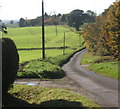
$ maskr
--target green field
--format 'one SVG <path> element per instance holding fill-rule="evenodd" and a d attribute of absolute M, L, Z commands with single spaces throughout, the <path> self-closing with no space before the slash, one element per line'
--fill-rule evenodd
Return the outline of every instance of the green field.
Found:
<path fill-rule="evenodd" d="M 64 32 L 66 33 L 65 36 L 66 36 L 65 40 L 66 40 L 65 46 L 69 47 L 66 49 L 66 53 L 71 51 L 72 53 L 79 45 L 80 47 L 83 41 L 83 39 L 82 35 L 79 39 L 79 35 L 71 31 L 67 28 L 61 27 L 63 26 L 58 26 L 58 32 L 56 36 L 55 30 L 55 26 L 46 26 L 45 29 L 45 47 L 53 48 L 54 47 L 63 47 L 64 36 Z M 41 36 L 42 38 L 41 31 L 41 27 L 24 27 L 22 28 L 8 28 L 8 33 L 7 35 L 3 34 L 3 37 L 9 37 L 14 40 L 15 43 L 18 49 L 35 48 L 40 48 L 42 47 Z M 41 50 L 31 50 L 27 51 L 27 50 L 25 51 L 19 51 L 20 61 L 20 63 L 34 59 L 41 58 Z M 63 50 L 59 49 L 49 49 L 51 50 L 46 50 L 46 55 L 47 57 L 60 55 L 63 54 Z"/>
<path fill-rule="evenodd" d="M 25 27 L 23 28 L 8 28 L 8 32 L 7 36 L 14 40 L 16 45 L 17 45 L 17 48 L 40 48 L 42 47 L 41 42 L 41 38 L 42 40 L 41 35 L 42 37 L 41 33 L 41 29 L 42 31 L 41 27 Z M 66 46 L 73 47 L 79 46 L 79 35 L 73 32 L 72 32 L 68 29 L 61 26 L 58 26 L 58 32 L 56 36 L 55 30 L 55 26 L 46 26 L 45 29 L 45 43 L 46 47 L 63 47 L 63 44 L 64 32 L 66 32 Z M 81 39 L 82 41 L 84 40 L 82 39 Z"/>

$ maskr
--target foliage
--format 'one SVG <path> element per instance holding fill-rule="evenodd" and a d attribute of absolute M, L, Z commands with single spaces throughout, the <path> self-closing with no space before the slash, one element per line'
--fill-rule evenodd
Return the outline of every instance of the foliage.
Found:
<path fill-rule="evenodd" d="M 80 24 L 81 25 L 83 25 L 84 18 L 83 20 L 84 16 L 83 18 L 83 10 L 73 10 L 68 17 L 68 25 L 72 27 L 72 26 L 76 28 L 77 31 L 79 31 Z"/>
<path fill-rule="evenodd" d="M 95 16 L 94 12 L 93 12 L 89 10 L 88 9 L 87 14 L 86 12 L 85 14 L 83 10 L 75 9 L 77 10 L 73 10 L 72 13 L 71 11 L 68 17 L 68 25 L 71 27 L 75 27 L 77 31 L 79 31 L 79 27 L 85 23 L 86 22 L 94 22 Z"/>
<path fill-rule="evenodd" d="M 61 17 L 61 22 L 67 22 L 67 18 L 69 14 L 63 14 Z"/>
<path fill-rule="evenodd" d="M 54 79 L 61 78 L 65 76 L 65 72 L 62 71 L 61 66 L 67 62 L 74 53 L 72 52 L 70 52 L 64 55 L 59 55 L 51 57 L 46 58 L 45 60 L 39 59 L 28 62 L 25 64 L 24 62 L 21 66 L 19 70 L 18 77 L 23 78 L 34 78 L 49 79 Z M 80 48 L 83 49 L 83 47 Z"/>
<path fill-rule="evenodd" d="M 94 107 L 101 107 L 98 105 L 94 102 L 87 98 L 76 93 L 70 92 L 70 90 L 68 89 L 56 88 L 58 89 L 54 88 L 47 88 L 35 86 L 19 85 L 15 85 L 13 86 L 15 87 L 8 92 L 14 96 L 14 97 L 25 101 L 30 104 L 34 106 L 45 107 L 86 107 L 84 108 L 89 107 L 89 108 Z M 11 99 L 8 103 L 8 105 L 11 105 L 12 104 Z M 16 104 L 16 107 L 18 103 L 17 101 L 14 105 L 15 106 Z M 21 106 L 23 106 L 22 103 Z"/>
<path fill-rule="evenodd" d="M 119 53 L 119 49 L 118 49 L 120 45 L 119 41 L 120 33 L 120 10 L 119 12 L 120 8 L 120 2 L 117 2 L 115 3 L 109 7 L 110 8 L 106 10 L 102 15 L 97 17 L 96 22 L 94 24 L 86 25 L 85 24 L 83 31 L 84 29 L 84 31 L 83 35 L 86 42 L 86 46 L 90 52 L 93 52 L 95 54 L 104 56 L 102 55 L 108 55 L 112 56 L 116 59 L 118 59 Z"/>
<path fill-rule="evenodd" d="M 34 26 L 41 26 L 42 24 L 42 16 L 38 17 L 34 19 L 25 19 L 21 18 L 19 21 L 19 26 L 21 27 Z M 60 21 L 61 14 L 59 13 L 58 15 L 54 14 L 55 15 L 48 15 L 46 12 L 44 16 L 44 21 L 45 25 L 55 25 L 59 23 Z"/>
<path fill-rule="evenodd" d="M 4 38 L 0 39 L 1 41 L 2 39 L 2 92 L 5 93 L 6 93 L 13 83 L 16 77 L 17 72 L 19 65 L 19 57 L 17 51 L 16 46 L 12 40 L 8 38 Z"/>
<path fill-rule="evenodd" d="M 25 27 L 25 21 L 22 17 L 19 21 L 19 27 Z"/>
<path fill-rule="evenodd" d="M 21 69 L 19 70 L 18 77 L 23 78 L 34 78 L 49 79 L 54 79 L 61 78 L 65 76 L 65 74 L 62 70 L 60 66 L 64 63 L 71 54 L 72 53 L 65 55 L 58 55 L 54 57 L 49 57 L 44 60 L 40 60 L 42 59 L 31 61 L 27 64 Z"/>
<path fill-rule="evenodd" d="M 55 15 L 55 11 L 53 14 L 49 15 L 45 12 L 44 17 L 44 21 L 45 25 L 67 25 L 67 23 L 70 27 L 71 23 L 70 25 L 71 21 L 73 23 L 75 23 L 71 25 L 76 28 L 78 31 L 79 29 L 78 27 L 84 23 L 85 22 L 94 22 L 95 20 L 96 15 L 93 11 L 89 10 L 88 10 L 85 14 L 83 10 L 78 10 L 78 12 L 76 8 L 76 10 L 74 10 L 70 13 L 61 15 L 60 13 L 56 14 Z M 40 16 L 34 19 L 26 19 L 28 18 L 24 19 L 22 17 L 19 21 L 19 26 L 21 27 L 36 26 L 41 26 L 42 24 L 42 16 Z"/>
<path fill-rule="evenodd" d="M 29 78 L 38 78 L 45 79 L 43 78 L 48 79 L 52 79 L 63 78 L 61 77 L 65 76 L 65 74 L 59 66 L 54 64 L 49 63 L 48 61 L 36 60 L 37 61 L 32 61 L 30 62 L 26 65 L 25 66 L 22 70 L 22 71 L 18 73 L 19 78 L 20 77 Z"/>

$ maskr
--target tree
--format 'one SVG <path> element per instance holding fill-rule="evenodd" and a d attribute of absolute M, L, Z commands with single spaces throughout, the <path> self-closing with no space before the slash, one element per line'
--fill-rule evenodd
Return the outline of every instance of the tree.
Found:
<path fill-rule="evenodd" d="M 68 14 L 63 14 L 61 17 L 61 22 L 67 22 L 67 20 Z"/>
<path fill-rule="evenodd" d="M 84 18 L 84 11 L 82 10 L 76 9 L 78 10 L 74 10 L 71 12 L 70 13 L 68 17 L 68 25 L 71 27 L 75 27 L 77 31 L 79 31 L 79 27 L 82 25 L 83 25 L 85 19 Z"/>
<path fill-rule="evenodd" d="M 96 14 L 96 13 L 90 10 L 88 10 L 88 12 L 87 10 L 85 14 L 86 16 L 86 22 L 91 23 L 91 22 L 95 22 Z"/>
<path fill-rule="evenodd" d="M 57 16 L 59 18 L 61 16 L 60 12 Z"/>
<path fill-rule="evenodd" d="M 96 21 L 95 23 L 90 25 L 91 24 L 84 26 L 83 32 L 84 30 L 83 36 L 86 42 L 86 45 L 89 51 L 93 52 L 95 54 L 104 56 L 108 55 L 112 57 L 114 57 L 114 59 L 119 60 L 119 54 L 120 42 L 119 44 L 120 38 L 120 10 L 119 12 L 120 8 L 120 1 L 118 2 L 117 2 L 112 5 L 103 13 L 99 16 L 97 16 Z"/>
<path fill-rule="evenodd" d="M 44 16 L 47 17 L 48 17 L 48 14 L 45 12 Z"/>
<path fill-rule="evenodd" d="M 22 17 L 19 21 L 19 26 L 21 27 L 25 27 L 25 21 Z"/>
<path fill-rule="evenodd" d="M 104 32 L 108 34 L 106 36 L 105 38 L 107 42 L 106 44 L 111 48 L 111 49 L 112 56 L 113 54 L 116 59 L 120 58 L 119 57 L 120 40 L 120 10 L 119 12 L 120 8 L 120 1 L 117 2 L 113 4 L 115 5 L 111 5 L 111 8 L 110 6 L 109 10 L 106 15 L 106 23 L 104 23 L 104 29 L 105 27 Z"/>
<path fill-rule="evenodd" d="M 10 24 L 13 24 L 15 22 L 12 20 L 10 20 Z"/>

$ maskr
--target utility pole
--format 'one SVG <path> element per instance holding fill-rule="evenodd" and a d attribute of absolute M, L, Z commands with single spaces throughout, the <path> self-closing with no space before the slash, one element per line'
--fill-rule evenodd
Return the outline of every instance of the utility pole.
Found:
<path fill-rule="evenodd" d="M 56 36 L 57 34 L 57 22 L 56 24 Z"/>
<path fill-rule="evenodd" d="M 81 46 L 80 34 L 79 35 L 79 46 Z"/>
<path fill-rule="evenodd" d="M 63 46 L 63 55 L 65 55 L 65 33 L 64 31 L 64 35 Z"/>
<path fill-rule="evenodd" d="M 0 19 L 0 37 L 1 39 L 3 34 L 2 33 L 2 21 Z M 1 7 L 3 6 L 0 6 L 0 13 L 1 11 Z"/>
<path fill-rule="evenodd" d="M 45 59 L 45 39 L 44 26 L 44 0 L 42 0 L 42 59 Z"/>

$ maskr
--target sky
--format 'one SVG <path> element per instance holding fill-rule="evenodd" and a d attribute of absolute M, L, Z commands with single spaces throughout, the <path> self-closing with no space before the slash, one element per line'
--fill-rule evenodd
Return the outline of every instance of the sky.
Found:
<path fill-rule="evenodd" d="M 103 10 L 106 9 L 116 0 L 44 0 L 44 7 L 45 7 L 44 11 L 51 15 L 55 13 L 56 14 L 60 13 L 62 14 L 69 13 L 75 9 L 79 9 L 84 11 L 90 10 L 96 12 L 98 14 L 99 14 L 105 11 Z M 41 16 L 42 12 L 41 13 L 42 3 L 41 5 L 42 0 L 0 0 L 0 19 L 6 19 L 13 20 L 18 19 L 18 21 L 21 17 L 23 18 L 32 19 L 38 17 L 36 16 Z"/>

